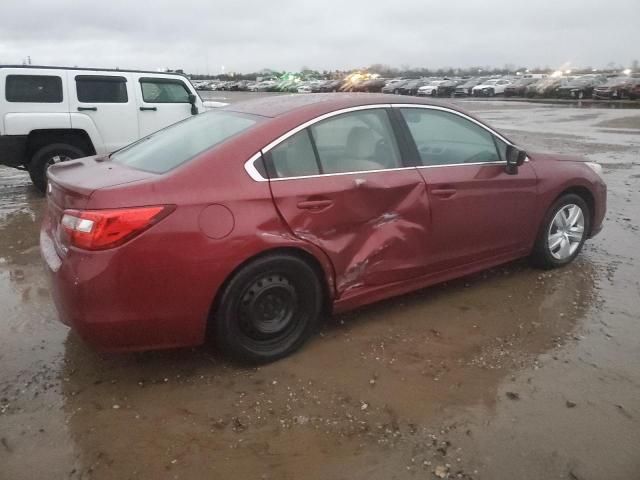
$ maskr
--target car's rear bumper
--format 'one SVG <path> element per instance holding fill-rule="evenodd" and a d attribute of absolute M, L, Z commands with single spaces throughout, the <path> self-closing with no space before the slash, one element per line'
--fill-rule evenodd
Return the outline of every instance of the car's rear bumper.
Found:
<path fill-rule="evenodd" d="M 88 252 L 72 249 L 62 252 L 49 233 L 45 220 L 40 238 L 41 253 L 48 267 L 53 299 L 61 322 L 72 328 L 87 343 L 99 351 L 127 351 L 192 346 L 200 344 L 204 341 L 209 306 L 197 301 L 191 304 L 182 284 L 185 280 L 176 275 L 167 276 L 171 269 L 146 265 L 139 252 L 134 254 L 138 259 L 138 264 L 127 248 L 96 252 Z M 158 264 L 166 263 L 159 259 Z"/>
<path fill-rule="evenodd" d="M 0 164 L 12 167 L 19 168 L 24 166 L 24 162 L 27 143 L 27 135 L 0 135 Z"/>

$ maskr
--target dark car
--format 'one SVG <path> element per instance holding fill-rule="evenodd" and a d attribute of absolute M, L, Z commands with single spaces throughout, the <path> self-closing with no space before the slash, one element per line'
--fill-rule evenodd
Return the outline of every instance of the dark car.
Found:
<path fill-rule="evenodd" d="M 430 80 L 424 79 L 414 79 L 416 80 L 411 80 L 398 87 L 400 95 L 417 95 L 418 90 L 420 87 L 428 84 Z"/>
<path fill-rule="evenodd" d="M 504 95 L 506 97 L 517 96 L 524 97 L 526 93 L 527 87 L 536 83 L 541 79 L 534 78 L 522 78 L 517 80 L 513 83 L 509 85 L 505 88 Z"/>
<path fill-rule="evenodd" d="M 609 78 L 605 83 L 594 88 L 592 95 L 594 99 L 617 99 L 634 98 L 634 86 L 640 83 L 640 79 L 626 76 Z"/>
<path fill-rule="evenodd" d="M 572 98 L 576 99 L 591 98 L 593 93 L 594 88 L 605 83 L 606 81 L 606 77 L 598 75 L 585 75 L 577 78 L 558 88 L 556 94 L 558 98 Z"/>
<path fill-rule="evenodd" d="M 463 83 L 463 80 L 455 79 L 446 79 L 444 82 L 439 84 L 436 91 L 436 96 L 443 97 L 449 97 L 453 96 L 456 90 L 457 86 Z"/>
<path fill-rule="evenodd" d="M 343 84 L 343 80 L 326 80 L 328 81 L 322 83 L 319 88 L 320 93 L 321 92 L 338 92 Z"/>
<path fill-rule="evenodd" d="M 529 98 L 538 97 L 552 98 L 557 96 L 558 89 L 570 83 L 573 79 L 573 77 L 568 78 L 566 77 L 552 77 L 550 76 L 529 85 L 525 88 L 525 96 Z"/>
<path fill-rule="evenodd" d="M 459 97 L 472 96 L 472 88 L 483 83 L 491 77 L 478 77 L 474 78 L 468 79 L 465 82 L 455 87 L 454 96 Z"/>
<path fill-rule="evenodd" d="M 124 351 L 198 345 L 205 341 L 206 332 L 224 351 L 249 362 L 271 361 L 296 351 L 316 329 L 324 314 L 345 311 L 531 255 L 542 268 L 561 267 L 574 260 L 586 240 L 602 228 L 607 192 L 598 166 L 580 158 L 524 152 L 499 132 L 455 106 L 418 99 L 386 95 L 310 94 L 262 98 L 234 104 L 192 117 L 146 137 L 114 153 L 60 163 L 50 167 L 46 210 L 39 241 L 52 281 L 52 294 L 61 319 L 98 350 Z"/>
<path fill-rule="evenodd" d="M 355 91 L 375 93 L 380 93 L 382 89 L 388 81 L 387 79 L 377 78 L 366 80 L 358 84 L 354 90 Z"/>

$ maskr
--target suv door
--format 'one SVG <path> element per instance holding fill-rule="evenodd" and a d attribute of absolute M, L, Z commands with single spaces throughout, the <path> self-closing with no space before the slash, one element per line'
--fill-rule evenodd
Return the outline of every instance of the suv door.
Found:
<path fill-rule="evenodd" d="M 295 133 L 263 154 L 276 207 L 295 236 L 319 246 L 328 256 L 335 267 L 337 294 L 343 295 L 353 289 L 395 282 L 423 274 L 427 263 L 428 237 L 426 226 L 429 205 L 424 181 L 414 167 L 404 167 L 387 111 L 383 108 L 360 108 L 344 113 L 336 114 Z"/>
<path fill-rule="evenodd" d="M 68 88 L 69 92 L 71 124 L 72 128 L 86 131 L 91 138 L 98 154 L 110 153 L 139 139 L 138 132 L 136 104 L 133 96 L 129 80 L 125 73 L 115 72 L 101 72 L 91 73 L 83 71 L 68 71 Z"/>
<path fill-rule="evenodd" d="M 432 252 L 429 259 L 433 272 L 491 259 L 512 258 L 526 252 L 535 236 L 535 227 L 532 222 L 537 194 L 537 177 L 529 162 L 523 164 L 516 175 L 510 175 L 505 172 L 506 143 L 476 122 L 456 112 L 443 109 L 402 106 L 399 110 L 401 119 L 405 121 L 414 143 L 419 164 L 418 170 L 427 182 L 431 209 Z"/>
<path fill-rule="evenodd" d="M 146 76 L 139 76 L 136 88 L 136 95 L 139 105 L 139 118 L 138 123 L 141 137 L 145 136 L 191 116 L 192 105 L 189 101 L 190 90 L 181 78 L 173 78 Z"/>

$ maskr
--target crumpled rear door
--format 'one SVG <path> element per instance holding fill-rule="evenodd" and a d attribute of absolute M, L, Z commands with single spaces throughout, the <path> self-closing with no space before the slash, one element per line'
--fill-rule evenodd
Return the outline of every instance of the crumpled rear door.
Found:
<path fill-rule="evenodd" d="M 353 289 L 396 282 L 425 273 L 429 248 L 429 204 L 424 181 L 414 168 L 320 176 L 305 178 L 271 180 L 271 188 L 276 207 L 295 235 L 320 247 L 332 261 L 335 270 L 337 295 L 340 296 Z"/>

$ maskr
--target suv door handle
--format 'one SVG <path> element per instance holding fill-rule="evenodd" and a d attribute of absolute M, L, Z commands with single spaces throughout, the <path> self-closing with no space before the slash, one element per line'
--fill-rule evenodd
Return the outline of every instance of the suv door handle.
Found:
<path fill-rule="evenodd" d="M 333 205 L 333 201 L 328 199 L 322 199 L 318 200 L 310 200 L 302 201 L 297 203 L 297 207 L 300 209 L 315 210 L 320 210 L 325 209 Z"/>
<path fill-rule="evenodd" d="M 97 107 L 80 107 L 80 106 L 76 108 L 78 109 L 76 110 L 81 111 L 97 111 Z"/>
<path fill-rule="evenodd" d="M 443 198 L 450 198 L 454 196 L 457 192 L 457 190 L 453 188 L 442 188 L 438 189 L 434 189 L 431 191 L 433 195 Z"/>
<path fill-rule="evenodd" d="M 157 111 L 157 107 L 142 107 L 142 105 L 139 109 L 141 110 L 139 111 Z"/>

